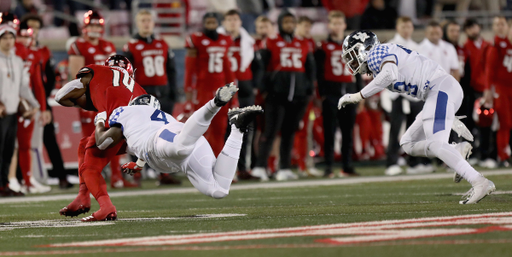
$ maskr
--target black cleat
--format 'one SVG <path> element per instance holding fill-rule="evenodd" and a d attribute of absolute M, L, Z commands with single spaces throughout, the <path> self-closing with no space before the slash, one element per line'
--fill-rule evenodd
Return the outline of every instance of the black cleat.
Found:
<path fill-rule="evenodd" d="M 225 105 L 231 100 L 233 96 L 238 90 L 238 88 L 234 84 L 233 82 L 225 85 L 217 90 L 215 95 L 214 102 L 216 105 L 220 107 Z"/>
<path fill-rule="evenodd" d="M 249 126 L 257 115 L 261 114 L 264 112 L 261 106 L 255 105 L 251 106 L 250 106 L 242 108 L 234 108 L 229 110 L 228 112 L 229 124 L 231 125 L 233 124 L 243 133 L 247 132 Z"/>

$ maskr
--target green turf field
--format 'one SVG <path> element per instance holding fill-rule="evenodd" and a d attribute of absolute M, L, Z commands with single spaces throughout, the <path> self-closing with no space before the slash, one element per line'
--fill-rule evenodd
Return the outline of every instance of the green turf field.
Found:
<path fill-rule="evenodd" d="M 59 255 L 92 256 L 313 256 L 487 256 L 512 256 L 512 171 L 504 171 L 499 175 L 487 175 L 496 184 L 497 190 L 496 194 L 489 196 L 476 205 L 458 205 L 460 195 L 470 189 L 467 182 L 453 183 L 448 173 L 438 173 L 426 176 L 443 177 L 435 179 L 414 179 L 406 181 L 364 182 L 367 178 L 371 181 L 394 178 L 384 177 L 340 178 L 331 180 L 317 179 L 300 180 L 300 187 L 288 182 L 250 183 L 238 183 L 227 198 L 220 200 L 212 199 L 190 189 L 188 182 L 181 186 L 166 189 L 156 188 L 151 181 L 145 183 L 143 189 L 119 191 L 112 191 L 112 201 L 117 207 L 119 221 L 81 224 L 78 218 L 65 218 L 58 215 L 58 210 L 71 201 L 65 197 L 73 197 L 69 192 L 56 192 L 35 198 L 22 198 L 18 201 L 0 199 L 0 256 L 27 254 L 41 256 Z M 97 210 L 98 204 L 93 200 L 92 210 Z M 66 200 L 56 200 L 51 197 L 61 197 Z M 73 243 L 69 245 L 55 245 Z"/>

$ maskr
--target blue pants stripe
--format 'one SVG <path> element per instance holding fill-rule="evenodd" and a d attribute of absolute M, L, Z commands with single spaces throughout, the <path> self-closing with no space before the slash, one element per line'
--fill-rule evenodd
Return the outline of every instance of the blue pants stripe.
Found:
<path fill-rule="evenodd" d="M 445 129 L 446 112 L 447 106 L 448 96 L 445 92 L 439 91 L 436 106 L 433 131 L 434 134 L 440 131 L 446 130 Z"/>
<path fill-rule="evenodd" d="M 159 137 L 169 142 L 173 142 L 176 135 L 177 134 L 173 133 L 166 129 L 165 129 L 160 133 Z"/>

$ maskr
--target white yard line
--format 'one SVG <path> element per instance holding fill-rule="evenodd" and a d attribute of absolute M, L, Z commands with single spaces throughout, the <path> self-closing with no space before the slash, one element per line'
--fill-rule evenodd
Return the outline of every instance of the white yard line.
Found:
<path fill-rule="evenodd" d="M 438 173 L 419 175 L 382 176 L 370 176 L 346 178 L 334 179 L 312 180 L 305 180 L 282 182 L 274 182 L 243 184 L 236 184 L 232 185 L 230 190 L 274 189 L 277 188 L 289 188 L 302 187 L 321 186 L 344 185 L 365 183 L 388 182 L 422 180 L 445 179 L 451 179 L 454 173 L 442 173 Z M 120 197 L 140 196 L 151 195 L 177 194 L 188 193 L 199 193 L 194 187 L 187 187 L 185 188 L 172 188 L 162 189 L 140 190 L 117 192 L 109 192 L 109 196 L 113 198 Z M 30 202 L 56 201 L 63 200 L 74 200 L 77 194 L 63 194 L 61 195 L 33 196 L 25 197 L 0 198 L 0 204 Z M 485 176 L 496 175 L 512 175 L 512 169 L 502 169 L 482 172 Z"/>

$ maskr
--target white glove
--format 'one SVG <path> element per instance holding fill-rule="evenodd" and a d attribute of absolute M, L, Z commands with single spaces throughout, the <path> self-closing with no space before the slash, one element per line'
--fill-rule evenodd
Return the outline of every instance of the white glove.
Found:
<path fill-rule="evenodd" d="M 105 111 L 98 113 L 95 117 L 95 118 L 94 122 L 95 126 L 99 123 L 101 122 L 101 123 L 105 124 L 105 122 L 107 118 L 107 116 L 106 111 Z"/>
<path fill-rule="evenodd" d="M 338 109 L 340 109 L 344 107 L 349 104 L 352 104 L 360 102 L 363 99 L 361 93 L 357 92 L 359 93 L 351 94 L 346 94 L 341 97 L 338 103 Z"/>
<path fill-rule="evenodd" d="M 459 137 L 462 137 L 467 140 L 471 142 L 474 141 L 474 137 L 473 135 L 465 125 L 465 124 L 460 121 L 462 119 L 467 117 L 465 116 L 456 116 L 453 122 L 452 129 L 453 131 L 457 133 Z"/>

